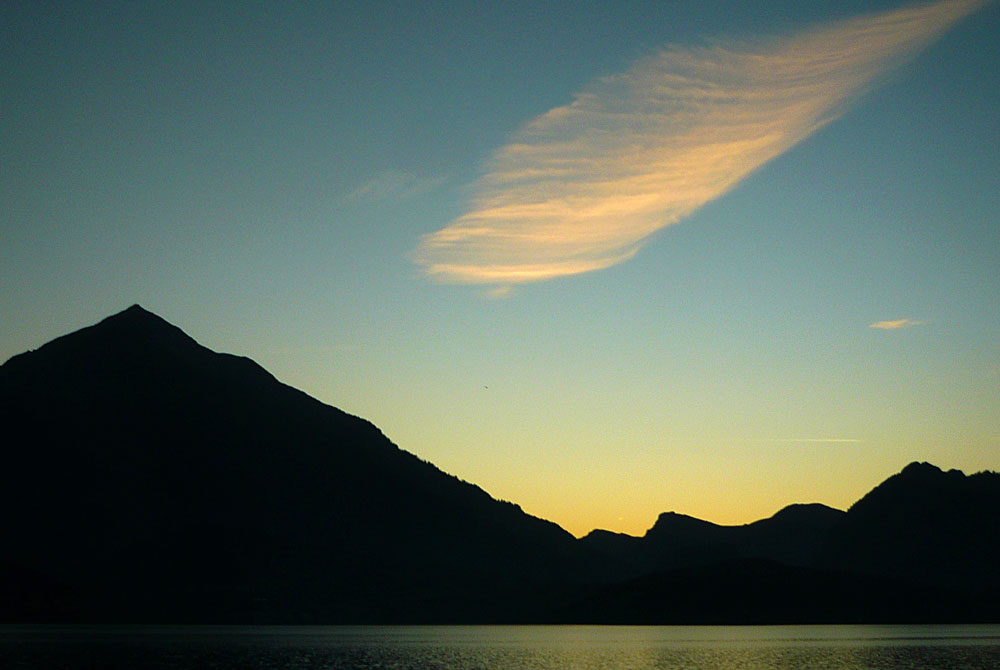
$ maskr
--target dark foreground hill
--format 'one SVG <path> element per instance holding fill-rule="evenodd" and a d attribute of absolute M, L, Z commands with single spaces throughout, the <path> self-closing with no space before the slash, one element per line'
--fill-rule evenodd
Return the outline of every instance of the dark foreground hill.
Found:
<path fill-rule="evenodd" d="M 916 463 L 886 481 L 845 513 L 820 505 L 794 505 L 753 524 L 731 528 L 668 512 L 641 538 L 596 531 L 581 540 L 402 451 L 371 425 L 282 384 L 249 359 L 212 352 L 160 318 L 136 306 L 0 365 L 0 503 L 5 511 L 0 542 L 0 621 L 232 622 L 552 622 L 705 623 L 992 620 L 998 617 L 1000 474 L 946 472 Z"/>
<path fill-rule="evenodd" d="M 796 504 L 784 508 L 770 518 L 739 526 L 723 526 L 674 512 L 662 513 L 652 528 L 641 538 L 595 530 L 580 540 L 593 552 L 614 558 L 623 578 L 636 576 L 650 572 L 750 558 L 764 559 L 787 565 L 817 565 L 822 561 L 824 545 L 830 532 L 845 516 L 844 512 L 819 504 Z"/>
<path fill-rule="evenodd" d="M 615 558 L 625 577 L 634 577 L 645 573 L 743 559 L 761 559 L 792 566 L 845 571 L 917 582 L 948 590 L 975 594 L 1000 588 L 1000 473 L 986 472 L 968 475 L 956 470 L 946 472 L 928 463 L 913 463 L 889 478 L 844 512 L 817 504 L 788 506 L 772 517 L 741 526 L 722 526 L 676 513 L 664 513 L 642 538 L 595 531 L 580 540 L 593 551 Z"/>
<path fill-rule="evenodd" d="M 736 624 L 871 623 L 903 623 L 993 621 L 996 614 L 995 599 L 951 591 L 916 582 L 878 575 L 786 565 L 765 559 L 740 558 L 655 572 L 596 590 L 572 605 L 572 618 L 580 623 L 729 625 Z"/>
<path fill-rule="evenodd" d="M 824 547 L 821 564 L 876 574 L 887 574 L 971 593 L 1000 592 L 1000 473 L 988 472 L 966 475 L 958 470 L 944 471 L 928 463 L 913 463 L 879 485 L 851 507 L 842 522 L 833 527 Z"/>
<path fill-rule="evenodd" d="M 522 618 L 544 606 L 549 590 L 580 578 L 582 568 L 574 538 L 554 524 L 532 517 L 398 448 L 370 423 L 339 411 L 281 383 L 249 359 L 212 352 L 163 320 L 138 306 L 10 360 L 0 370 L 0 423 L 3 447 L 0 504 L 5 511 L 0 577 L 37 586 L 3 602 L 12 614 L 116 620 L 270 620 L 336 621 Z"/>
<path fill-rule="evenodd" d="M 742 623 L 1000 621 L 1000 473 L 984 472 L 968 476 L 957 470 L 945 472 L 928 463 L 913 463 L 872 490 L 845 513 L 820 505 L 791 505 L 770 518 L 741 526 L 721 526 L 676 513 L 663 513 L 643 538 L 595 531 L 580 540 L 593 551 L 616 558 L 619 581 L 594 591 L 573 605 L 575 619 L 586 622 L 643 623 Z"/>

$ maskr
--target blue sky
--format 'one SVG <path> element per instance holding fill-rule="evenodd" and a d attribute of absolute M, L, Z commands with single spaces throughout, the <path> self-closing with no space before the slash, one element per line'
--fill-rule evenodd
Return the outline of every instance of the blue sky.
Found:
<path fill-rule="evenodd" d="M 912 459 L 971 470 L 1000 468 L 1000 166 L 999 3 L 707 2 L 693 3 L 257 3 L 236 8 L 227 3 L 10 3 L 1 17 L 0 123 L 0 360 L 139 302 L 214 349 L 251 356 L 288 383 L 375 423 L 401 447 L 579 534 L 597 526 L 641 534 L 661 511 L 673 510 L 727 523 L 749 522 L 798 500 L 845 506 Z"/>

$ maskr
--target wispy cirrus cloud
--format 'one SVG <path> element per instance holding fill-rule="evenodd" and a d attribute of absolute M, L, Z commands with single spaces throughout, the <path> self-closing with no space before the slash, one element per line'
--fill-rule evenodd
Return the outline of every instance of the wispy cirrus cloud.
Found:
<path fill-rule="evenodd" d="M 923 324 L 925 321 L 913 320 L 906 318 L 900 319 L 879 321 L 869 324 L 870 328 L 885 330 L 894 330 L 901 329 Z"/>
<path fill-rule="evenodd" d="M 606 268 L 632 258 L 653 232 L 682 220 L 703 205 L 732 189 L 739 181 L 842 114 L 850 102 L 879 79 L 982 4 L 984 0 L 943 0 L 830 24 L 795 35 L 749 42 L 719 41 L 700 47 L 669 46 L 638 62 L 624 72 L 599 79 L 575 96 L 574 100 L 527 123 L 493 157 L 484 176 L 476 182 L 468 211 L 440 230 L 423 238 L 413 256 L 428 276 L 438 281 L 503 285 L 544 280 Z"/>

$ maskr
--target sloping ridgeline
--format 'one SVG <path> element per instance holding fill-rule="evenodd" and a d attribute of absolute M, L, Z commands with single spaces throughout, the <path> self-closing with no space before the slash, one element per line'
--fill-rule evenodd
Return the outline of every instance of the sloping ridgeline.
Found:
<path fill-rule="evenodd" d="M 692 623 L 937 622 L 1000 621 L 1000 473 L 984 472 L 968 476 L 956 470 L 945 472 L 928 463 L 913 463 L 881 484 L 844 513 L 821 505 L 791 505 L 768 519 L 741 526 L 721 526 L 675 513 L 665 513 L 641 539 L 597 530 L 580 540 L 593 550 L 615 558 L 620 580 L 593 593 L 574 606 L 575 617 L 582 621 L 628 623 Z"/>
<path fill-rule="evenodd" d="M 402 451 L 371 425 L 282 384 L 250 359 L 212 352 L 160 318 L 136 306 L 0 365 L 0 498 L 0 617 L 2 621 L 356 623 L 420 622 L 773 623 L 803 622 L 998 621 L 1000 614 L 1000 474 L 944 472 L 928 464 L 912 464 L 880 485 L 845 513 L 819 504 L 789 506 L 772 517 L 742 526 L 721 526 L 676 513 L 664 513 L 642 538 L 596 530 L 581 540 Z"/>
<path fill-rule="evenodd" d="M 530 516 L 396 447 L 375 427 L 279 382 L 250 359 L 212 352 L 154 314 L 135 307 L 7 361 L 0 369 L 0 425 L 3 435 L 0 499 L 5 510 L 0 571 L 7 620 L 166 621 L 407 621 L 528 620 L 540 616 L 561 591 L 583 576 L 575 539 L 555 524 Z"/>

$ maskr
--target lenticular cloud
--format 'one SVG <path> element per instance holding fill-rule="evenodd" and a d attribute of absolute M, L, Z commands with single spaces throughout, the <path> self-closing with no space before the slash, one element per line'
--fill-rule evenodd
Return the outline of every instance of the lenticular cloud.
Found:
<path fill-rule="evenodd" d="M 569 103 L 530 121 L 493 155 L 485 175 L 475 183 L 468 211 L 437 232 L 424 236 L 413 257 L 428 276 L 438 281 L 506 286 L 606 268 L 631 258 L 653 232 L 677 222 L 734 187 L 739 181 L 840 115 L 853 99 L 984 2 L 980 0 L 946 0 L 842 21 L 793 35 L 749 42 L 722 41 L 696 48 L 669 46 L 635 63 L 628 71 L 595 80 Z"/>

